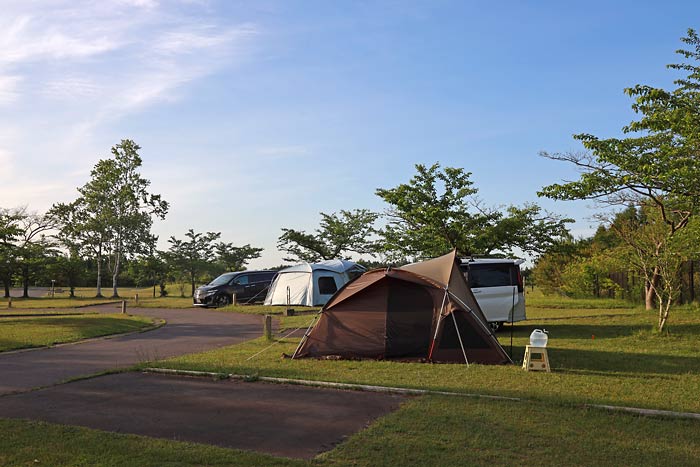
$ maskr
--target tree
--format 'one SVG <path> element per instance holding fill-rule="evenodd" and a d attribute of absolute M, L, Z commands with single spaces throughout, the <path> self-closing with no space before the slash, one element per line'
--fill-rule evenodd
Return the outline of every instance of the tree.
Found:
<path fill-rule="evenodd" d="M 339 214 L 335 213 L 328 214 L 321 212 L 321 220 L 320 225 L 313 234 L 286 228 L 282 229 L 283 233 L 278 240 L 278 248 L 293 256 L 283 259 L 287 261 L 301 261 L 314 262 L 345 257 L 352 252 L 359 254 L 372 254 L 375 250 L 375 244 L 369 237 L 375 233 L 374 224 L 379 215 L 366 209 L 358 209 L 350 211 L 341 210 Z"/>
<path fill-rule="evenodd" d="M 156 285 L 159 285 L 159 296 L 163 296 L 167 295 L 166 290 L 166 281 L 168 277 L 169 270 L 168 265 L 166 260 L 167 254 L 159 251 L 154 251 L 146 255 L 142 256 L 129 263 L 129 271 L 135 282 L 138 286 L 149 285 L 153 287 L 153 298 L 156 298 Z"/>
<path fill-rule="evenodd" d="M 510 206 L 502 210 L 488 207 L 475 196 L 478 192 L 470 178 L 471 174 L 460 168 L 445 167 L 442 171 L 439 162 L 429 167 L 421 164 L 415 165 L 417 172 L 409 182 L 390 189 L 377 189 L 376 194 L 391 206 L 386 212 L 388 223 L 380 233 L 383 238 L 383 251 L 420 259 L 438 256 L 454 248 L 462 255 L 486 255 L 495 253 L 510 254 L 514 247 L 528 253 L 539 253 L 567 235 L 566 223 L 573 221 L 544 213 L 536 204 L 527 204 L 522 207 Z"/>
<path fill-rule="evenodd" d="M 260 258 L 263 248 L 252 247 L 249 243 L 238 248 L 231 243 L 220 242 L 215 245 L 215 249 L 217 258 L 216 260 L 222 267 L 225 271 L 238 271 L 243 270 L 250 260 Z"/>
<path fill-rule="evenodd" d="M 16 211 L 18 219 L 17 224 L 20 231 L 17 241 L 16 260 L 21 275 L 23 290 L 23 298 L 29 298 L 28 290 L 31 276 L 35 271 L 43 269 L 46 265 L 49 257 L 56 255 L 55 242 L 46 234 L 55 229 L 57 224 L 51 216 L 27 212 L 27 208 L 21 208 Z"/>
<path fill-rule="evenodd" d="M 210 268 L 214 258 L 214 251 L 215 247 L 213 242 L 219 239 L 221 234 L 217 232 L 195 233 L 193 229 L 189 229 L 185 236 L 188 240 L 182 240 L 176 239 L 173 235 L 169 239 L 170 247 L 167 256 L 168 260 L 178 271 L 187 276 L 191 285 L 191 293 L 193 296 L 196 286 L 196 281 L 201 273 Z"/>
<path fill-rule="evenodd" d="M 138 153 L 141 148 L 131 140 L 126 139 L 111 148 L 112 158 L 100 160 L 91 171 L 91 180 L 79 189 L 80 197 L 69 205 L 61 204 L 55 205 L 52 212 L 63 221 L 63 233 L 93 252 L 97 261 L 97 295 L 101 297 L 101 277 L 102 257 L 107 252 L 108 266 L 112 274 L 112 297 L 118 297 L 118 280 L 123 259 L 149 252 L 158 238 L 150 234 L 154 217 L 164 219 L 170 205 L 159 196 L 148 192 L 150 181 L 142 177 L 138 170 L 142 164 L 142 160 Z"/>
<path fill-rule="evenodd" d="M 688 73 L 685 77 L 677 79 L 673 91 L 644 85 L 637 85 L 624 91 L 635 100 L 631 108 L 641 117 L 622 128 L 626 137 L 601 139 L 588 133 L 573 136 L 582 143 L 587 152 L 561 153 L 541 153 L 544 157 L 573 164 L 582 172 L 580 178 L 574 181 L 554 184 L 544 187 L 539 194 L 556 200 L 571 200 L 580 199 L 595 200 L 607 206 L 639 206 L 656 210 L 658 222 L 648 240 L 654 243 L 653 248 L 645 248 L 643 261 L 646 280 L 646 308 L 653 309 L 653 298 L 665 297 L 659 305 L 659 331 L 665 324 L 673 294 L 659 293 L 677 274 L 669 260 L 674 254 L 671 248 L 675 237 L 687 227 L 693 216 L 697 215 L 700 204 L 700 68 L 700 38 L 694 30 L 689 29 L 687 36 L 681 39 L 690 49 L 676 51 L 686 60 L 679 64 L 670 64 L 668 68 Z"/>
<path fill-rule="evenodd" d="M 10 297 L 10 289 L 12 282 L 12 277 L 16 262 L 17 252 L 17 247 L 15 243 L 21 234 L 21 229 L 18 223 L 22 217 L 20 210 L 13 210 L 4 208 L 0 208 L 0 279 L 3 283 L 4 289 L 4 298 Z"/>

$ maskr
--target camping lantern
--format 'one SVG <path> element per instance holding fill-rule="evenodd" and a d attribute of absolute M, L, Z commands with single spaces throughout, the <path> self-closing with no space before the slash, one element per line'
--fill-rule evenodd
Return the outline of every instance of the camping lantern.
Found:
<path fill-rule="evenodd" d="M 547 346 L 548 338 L 547 331 L 543 329 L 544 330 L 535 329 L 530 336 L 530 345 L 533 347 L 545 348 Z"/>

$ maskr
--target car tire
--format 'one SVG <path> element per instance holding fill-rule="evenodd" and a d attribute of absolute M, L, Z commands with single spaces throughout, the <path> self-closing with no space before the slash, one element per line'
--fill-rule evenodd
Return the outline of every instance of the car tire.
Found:
<path fill-rule="evenodd" d="M 226 295 L 220 295 L 214 298 L 214 306 L 218 308 L 219 307 L 224 307 L 230 304 L 231 303 L 231 299 Z"/>
<path fill-rule="evenodd" d="M 499 331 L 504 323 L 495 321 L 493 322 L 488 322 L 489 326 L 494 333 Z"/>

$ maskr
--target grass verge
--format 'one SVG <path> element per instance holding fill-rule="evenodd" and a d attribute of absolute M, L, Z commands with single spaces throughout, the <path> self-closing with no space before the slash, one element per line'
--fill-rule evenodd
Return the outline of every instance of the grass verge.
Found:
<path fill-rule="evenodd" d="M 0 351 L 46 346 L 77 341 L 84 339 L 141 330 L 152 325 L 153 321 L 149 318 L 136 316 L 127 316 L 117 314 L 113 315 L 52 316 L 11 318 L 0 319 Z"/>

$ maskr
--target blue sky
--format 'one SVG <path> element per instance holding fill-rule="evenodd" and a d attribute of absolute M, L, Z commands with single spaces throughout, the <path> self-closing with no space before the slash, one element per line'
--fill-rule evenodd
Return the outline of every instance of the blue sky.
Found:
<path fill-rule="evenodd" d="M 458 1 L 225 1 L 185 0 L 26 1 L 2 0 L 0 34 L 0 207 L 25 206 L 43 212 L 55 202 L 73 200 L 95 162 L 122 138 L 131 138 L 142 146 L 143 174 L 172 206 L 167 219 L 154 225 L 164 248 L 169 235 L 181 236 L 186 230 L 221 231 L 224 241 L 265 247 L 264 255 L 251 266 L 272 266 L 282 262 L 275 246 L 281 227 L 314 230 L 320 213 L 355 208 L 385 209 L 373 191 L 408 181 L 418 163 L 458 166 L 470 171 L 483 201 L 492 206 L 536 201 L 550 211 L 577 218 L 574 233 L 589 233 L 594 205 L 537 200 L 536 191 L 546 184 L 577 177 L 571 167 L 539 157 L 537 152 L 579 150 L 571 134 L 582 132 L 614 137 L 633 117 L 623 89 L 636 83 L 669 86 L 674 76 L 664 66 L 674 61 L 680 38 L 700 13 L 697 2 L 480 2 Z"/>

